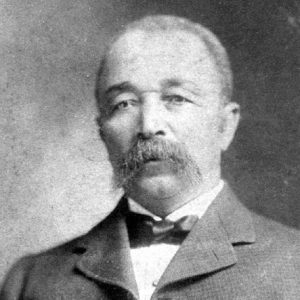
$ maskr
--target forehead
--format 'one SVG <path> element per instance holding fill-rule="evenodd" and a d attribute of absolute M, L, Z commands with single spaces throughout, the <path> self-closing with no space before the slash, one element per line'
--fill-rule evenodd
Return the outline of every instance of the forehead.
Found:
<path fill-rule="evenodd" d="M 156 32 L 150 33 L 139 30 L 135 30 L 122 35 L 113 45 L 106 58 L 105 74 L 103 83 L 104 87 L 126 81 L 143 86 L 149 86 L 150 83 L 154 85 L 167 79 L 175 79 L 191 81 L 199 84 L 203 83 L 214 85 L 219 82 L 219 74 L 216 67 L 215 62 L 206 45 L 199 37 L 192 33 L 181 31 Z"/>

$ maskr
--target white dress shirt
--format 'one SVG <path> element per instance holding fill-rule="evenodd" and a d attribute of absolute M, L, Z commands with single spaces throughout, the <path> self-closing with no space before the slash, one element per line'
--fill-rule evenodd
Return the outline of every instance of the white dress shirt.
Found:
<path fill-rule="evenodd" d="M 174 245 L 162 243 L 133 249 L 131 249 L 131 254 L 135 276 L 140 296 L 140 300 L 149 300 L 151 297 L 160 278 L 166 269 L 168 265 L 180 246 L 181 245 Z M 209 191 L 194 199 L 170 214 L 165 218 L 174 221 L 175 221 L 186 215 L 197 215 L 199 219 L 203 216 L 207 209 L 222 189 L 224 185 L 224 181 L 220 180 L 219 184 Z M 131 211 L 143 214 L 151 215 L 156 220 L 161 220 L 161 218 L 153 214 L 131 199 L 129 199 L 129 207 Z"/>

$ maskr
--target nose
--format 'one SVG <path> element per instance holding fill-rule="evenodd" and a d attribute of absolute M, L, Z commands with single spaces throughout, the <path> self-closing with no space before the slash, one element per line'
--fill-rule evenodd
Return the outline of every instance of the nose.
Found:
<path fill-rule="evenodd" d="M 149 139 L 155 137 L 164 137 L 167 133 L 166 116 L 164 115 L 164 111 L 162 105 L 160 105 L 159 96 L 155 93 L 150 93 L 144 96 L 143 103 L 140 113 L 140 122 L 138 134 L 138 138 L 143 139 Z"/>

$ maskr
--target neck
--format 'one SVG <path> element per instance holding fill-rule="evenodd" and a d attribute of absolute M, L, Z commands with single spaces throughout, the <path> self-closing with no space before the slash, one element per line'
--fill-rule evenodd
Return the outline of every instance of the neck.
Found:
<path fill-rule="evenodd" d="M 174 184 L 166 183 L 160 180 L 160 187 L 156 182 L 155 187 L 149 185 L 141 185 L 135 184 L 131 189 L 126 191 L 126 195 L 154 214 L 161 217 L 165 217 L 177 209 L 208 191 L 212 189 L 218 184 L 220 180 L 220 176 L 215 176 L 204 180 L 198 184 L 186 184 L 185 181 L 180 180 L 180 184 L 176 182 Z"/>

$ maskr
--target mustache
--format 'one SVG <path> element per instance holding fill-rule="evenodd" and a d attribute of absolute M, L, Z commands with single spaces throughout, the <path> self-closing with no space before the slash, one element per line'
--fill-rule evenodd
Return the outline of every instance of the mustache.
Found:
<path fill-rule="evenodd" d="M 202 177 L 196 163 L 189 154 L 185 147 L 183 145 L 176 142 L 166 140 L 159 138 L 152 138 L 150 139 L 138 139 L 135 143 L 123 157 L 117 161 L 117 175 L 115 179 L 118 187 L 128 187 L 144 164 L 150 161 L 167 161 L 169 164 L 172 171 L 178 174 L 186 175 L 190 180 L 197 181 Z"/>

